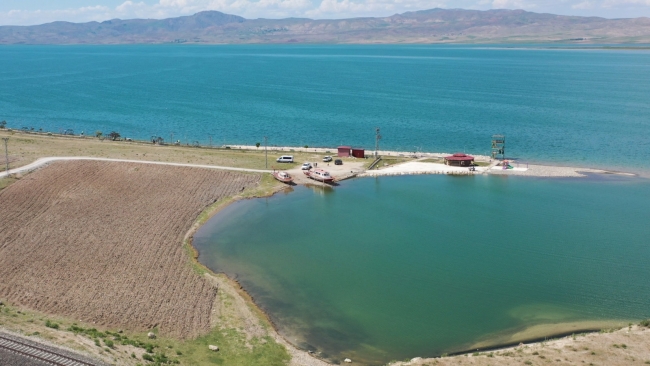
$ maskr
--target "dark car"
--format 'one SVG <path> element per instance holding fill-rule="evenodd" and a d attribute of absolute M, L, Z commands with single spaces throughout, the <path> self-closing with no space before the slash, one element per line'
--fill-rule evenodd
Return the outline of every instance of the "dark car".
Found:
<path fill-rule="evenodd" d="M 343 165 L 343 163 L 341 159 L 336 159 L 335 161 L 335 165 Z"/>

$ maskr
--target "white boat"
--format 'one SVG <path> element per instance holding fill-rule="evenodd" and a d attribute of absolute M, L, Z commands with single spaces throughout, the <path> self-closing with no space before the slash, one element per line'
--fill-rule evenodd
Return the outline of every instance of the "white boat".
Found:
<path fill-rule="evenodd" d="M 322 169 L 313 169 L 315 170 L 304 171 L 304 174 L 308 176 L 308 177 L 317 181 L 323 182 L 326 183 L 333 183 L 335 178 L 331 176 L 330 173 Z"/>
<path fill-rule="evenodd" d="M 287 173 L 283 171 L 275 171 L 271 174 L 273 174 L 274 178 L 281 182 L 289 184 L 290 183 L 293 181 L 293 177 L 292 177 Z"/>

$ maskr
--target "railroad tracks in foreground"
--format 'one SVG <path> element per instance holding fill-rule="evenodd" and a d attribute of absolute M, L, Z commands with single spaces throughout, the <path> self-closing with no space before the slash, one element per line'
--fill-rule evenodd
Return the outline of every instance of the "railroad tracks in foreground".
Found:
<path fill-rule="evenodd" d="M 51 349 L 28 343 L 22 341 L 16 337 L 0 334 L 0 350 L 8 351 L 22 356 L 40 361 L 50 365 L 59 366 L 96 366 L 103 365 L 100 363 L 94 363 L 82 360 L 66 354 L 55 351 Z"/>

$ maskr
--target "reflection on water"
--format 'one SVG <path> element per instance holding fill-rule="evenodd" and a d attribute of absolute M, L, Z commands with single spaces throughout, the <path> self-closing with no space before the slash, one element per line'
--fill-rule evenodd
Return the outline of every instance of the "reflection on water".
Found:
<path fill-rule="evenodd" d="M 650 215 L 650 183 L 640 179 L 539 179 L 491 177 L 406 176 L 349 180 L 335 188 L 324 186 L 296 187 L 292 193 L 261 200 L 241 201 L 225 209 L 197 232 L 194 242 L 204 265 L 235 276 L 292 342 L 338 361 L 346 357 L 372 364 L 418 356 L 426 357 L 465 350 L 477 344 L 487 347 L 502 343 L 602 325 L 611 320 L 647 318 L 650 299 L 650 277 L 647 220 Z"/>

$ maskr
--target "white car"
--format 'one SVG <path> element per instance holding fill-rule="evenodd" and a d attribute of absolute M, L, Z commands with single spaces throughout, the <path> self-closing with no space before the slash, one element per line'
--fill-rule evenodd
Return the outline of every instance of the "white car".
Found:
<path fill-rule="evenodd" d="M 332 161 L 332 157 L 330 156 L 326 156 L 324 157 L 323 158 L 323 162 L 330 162 Z"/>
<path fill-rule="evenodd" d="M 278 157 L 276 161 L 280 163 L 293 163 L 293 156 L 291 155 L 283 155 L 283 156 Z"/>
<path fill-rule="evenodd" d="M 312 169 L 312 167 L 311 163 L 307 162 L 306 162 L 302 164 L 301 169 L 302 170 L 308 170 Z"/>

